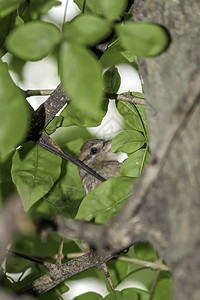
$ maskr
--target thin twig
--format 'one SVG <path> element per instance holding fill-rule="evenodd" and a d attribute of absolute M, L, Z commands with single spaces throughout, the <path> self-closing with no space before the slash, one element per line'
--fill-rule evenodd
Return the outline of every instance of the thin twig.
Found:
<path fill-rule="evenodd" d="M 146 103 L 144 99 L 132 96 L 129 92 L 129 94 L 121 94 L 107 93 L 106 91 L 105 96 L 106 97 L 112 100 L 115 100 L 127 102 L 134 104 L 146 105 L 144 104 Z"/>
<path fill-rule="evenodd" d="M 110 286 L 114 294 L 115 296 L 116 294 L 115 289 L 113 283 L 109 272 L 107 267 L 106 263 L 103 263 L 102 265 L 102 269 Z"/>
<path fill-rule="evenodd" d="M 105 98 L 110 98 L 108 99 L 114 100 L 128 102 L 134 104 L 146 105 L 146 101 L 142 98 L 135 97 L 130 94 L 118 94 L 105 92 L 104 94 Z M 24 91 L 26 97 L 37 96 L 46 96 L 51 95 L 54 90 L 51 89 L 47 90 L 43 89 L 45 90 L 28 90 Z"/>
<path fill-rule="evenodd" d="M 155 270 L 166 271 L 171 271 L 171 269 L 160 261 L 161 260 L 158 260 L 154 262 L 147 261 L 143 260 L 139 260 L 134 258 L 131 258 L 122 256 L 117 258 L 119 259 L 118 260 L 122 261 L 136 264 L 151 268 Z"/>
<path fill-rule="evenodd" d="M 150 293 L 149 300 L 152 300 L 153 298 L 153 296 L 156 286 L 160 272 L 160 270 L 157 270 L 154 278 Z"/>
<path fill-rule="evenodd" d="M 44 90 L 28 90 L 24 91 L 26 97 L 37 96 L 47 96 L 51 95 L 54 90 L 52 89 L 46 89 Z"/>
<path fill-rule="evenodd" d="M 62 263 L 63 253 L 63 247 L 64 243 L 62 238 L 60 243 L 58 252 L 56 261 L 59 265 L 60 264 Z"/>

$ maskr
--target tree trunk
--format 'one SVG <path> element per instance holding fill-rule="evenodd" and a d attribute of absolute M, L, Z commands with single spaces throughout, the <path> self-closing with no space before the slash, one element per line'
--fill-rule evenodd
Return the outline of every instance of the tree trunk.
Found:
<path fill-rule="evenodd" d="M 149 125 L 151 148 L 153 154 L 157 148 L 164 133 L 171 124 L 171 116 L 177 108 L 184 110 L 184 99 L 190 97 L 197 100 L 189 117 L 183 124 L 177 138 L 174 141 L 167 158 L 158 181 L 154 184 L 150 193 L 146 197 L 146 204 L 143 209 L 143 214 L 146 219 L 142 221 L 152 228 L 165 239 L 160 242 L 152 238 L 152 243 L 172 269 L 172 274 L 174 281 L 174 287 L 175 299 L 200 299 L 200 257 L 199 253 L 200 237 L 200 210 L 199 191 L 200 187 L 199 162 L 200 145 L 199 140 L 200 86 L 200 33 L 200 1 L 174 0 L 136 0 L 134 4 L 133 17 L 134 21 L 158 23 L 164 26 L 169 31 L 171 38 L 171 43 L 166 52 L 155 58 L 139 59 L 140 70 L 144 83 L 147 101 L 151 103 L 155 110 L 155 114 L 147 109 L 147 117 Z"/>

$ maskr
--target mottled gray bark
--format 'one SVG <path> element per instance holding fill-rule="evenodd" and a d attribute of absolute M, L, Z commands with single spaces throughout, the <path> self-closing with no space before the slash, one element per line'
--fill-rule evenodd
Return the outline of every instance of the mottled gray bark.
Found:
<path fill-rule="evenodd" d="M 193 83 L 200 73 L 200 0 L 189 1 L 185 0 L 136 0 L 133 13 L 134 21 L 155 22 L 163 25 L 169 30 L 172 40 L 171 44 L 167 51 L 158 57 L 139 60 L 140 69 L 144 82 L 146 98 L 158 112 L 154 116 L 147 111 L 151 141 L 151 147 L 153 154 L 159 146 L 163 134 L 171 124 L 171 116 L 176 108 L 180 104 L 180 100 L 188 96 L 197 97 L 198 104 L 194 107 L 193 112 L 182 127 L 180 133 L 174 141 L 160 176 L 146 197 L 146 203 L 140 213 L 146 218 L 142 222 L 148 226 L 151 224 L 151 230 L 160 231 L 162 243 L 153 237 L 151 241 L 171 267 L 174 283 L 175 299 L 200 299 L 200 257 L 199 253 L 200 237 L 200 205 L 199 196 L 200 192 L 199 159 L 200 150 L 199 135 L 200 115 L 199 92 L 193 93 Z"/>

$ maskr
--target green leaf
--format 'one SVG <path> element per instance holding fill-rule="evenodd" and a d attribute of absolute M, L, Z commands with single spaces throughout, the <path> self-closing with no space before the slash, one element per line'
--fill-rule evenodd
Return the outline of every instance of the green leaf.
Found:
<path fill-rule="evenodd" d="M 96 59 L 90 51 L 72 44 L 66 42 L 62 45 L 61 52 L 61 59 L 60 63 L 61 71 L 61 77 L 64 89 L 70 97 L 74 102 L 74 106 L 78 107 L 81 111 L 89 116 L 97 118 L 102 114 L 102 99 L 103 101 L 102 92 L 102 72 L 99 64 Z"/>
<path fill-rule="evenodd" d="M 116 213 L 122 205 L 125 200 L 131 195 L 132 191 L 133 182 L 133 178 L 119 177 L 115 177 L 117 178 L 112 178 L 106 181 L 99 186 L 94 190 L 87 195 L 83 200 L 79 208 L 78 215 L 77 213 L 76 219 L 88 221 L 95 219 L 95 222 L 99 223 L 103 223 Z"/>
<path fill-rule="evenodd" d="M 112 142 L 112 152 L 116 152 L 123 151 L 121 152 L 131 153 L 136 151 L 142 147 L 146 141 L 144 136 L 141 132 L 133 130 L 125 130 L 120 132 L 114 137 L 114 138 Z"/>
<path fill-rule="evenodd" d="M 148 57 L 155 56 L 159 54 L 165 50 L 168 45 L 169 41 L 168 35 L 164 29 L 160 26 L 155 24 L 147 23 L 134 23 L 129 21 L 121 25 L 116 25 L 116 30 L 119 37 L 122 45 L 124 49 L 134 52 L 136 56 L 144 57 Z"/>
<path fill-rule="evenodd" d="M 128 271 L 129 267 L 129 263 L 123 261 L 117 260 L 110 260 L 110 261 L 106 263 L 108 268 L 109 273 L 112 279 L 113 286 L 116 287 L 126 278 Z M 107 285 L 108 287 L 108 284 Z"/>
<path fill-rule="evenodd" d="M 62 165 L 62 171 L 61 175 L 59 179 L 49 192 L 43 197 L 50 209 L 54 215 L 56 210 L 58 214 L 62 214 L 65 217 L 69 217 L 74 218 L 77 213 L 80 204 L 85 195 L 80 177 L 78 172 L 78 168 L 70 162 L 67 163 L 63 162 Z"/>
<path fill-rule="evenodd" d="M 124 161 L 120 170 L 119 175 L 122 176 L 138 177 L 141 173 L 145 167 L 148 163 L 150 156 L 148 151 L 146 150 L 148 149 L 140 149 L 129 156 L 127 160 Z"/>
<path fill-rule="evenodd" d="M 122 63 L 126 63 L 128 62 L 127 60 L 120 52 L 116 47 L 108 47 L 103 54 L 99 60 L 101 64 L 105 69 L 114 65 Z"/>
<path fill-rule="evenodd" d="M 56 129 L 62 126 L 63 118 L 60 114 L 59 116 L 55 116 L 51 122 L 46 126 L 45 131 L 49 134 L 53 134 L 51 133 L 55 132 Z"/>
<path fill-rule="evenodd" d="M 22 199 L 25 211 L 28 211 L 33 204 L 35 203 L 48 192 L 54 183 L 59 177 L 61 171 L 60 167 L 61 163 L 61 158 L 53 154 L 39 146 L 31 142 L 29 142 L 22 147 L 18 150 L 16 152 L 13 157 L 13 164 L 11 172 L 13 180 Z"/>
<path fill-rule="evenodd" d="M 46 14 L 53 6 L 57 6 L 61 5 L 61 1 L 53 0 L 33 0 L 35 1 L 30 1 L 28 7 L 25 14 L 22 14 L 22 18 L 27 22 L 31 20 L 36 20 L 40 19 L 42 15 Z"/>
<path fill-rule="evenodd" d="M 4 0 L 0 0 L 0 18 L 1 18 L 7 15 L 17 8 L 19 4 L 22 1 L 20 0 L 8 0 L 10 1 Z"/>
<path fill-rule="evenodd" d="M 118 90 L 121 84 L 121 78 L 117 68 L 114 66 L 113 66 L 107 70 L 104 74 L 103 76 L 104 84 L 104 88 L 105 92 L 113 93 L 117 93 Z"/>
<path fill-rule="evenodd" d="M 52 211 L 56 210 L 64 216 L 67 217 L 73 217 L 77 214 L 78 208 L 82 199 L 83 199 L 85 195 L 82 184 L 81 179 L 79 175 L 78 169 L 75 165 L 70 162 L 62 161 L 61 170 L 61 174 L 59 178 L 54 185 L 47 194 L 43 197 L 46 202 Z M 84 140 L 78 139 L 67 143 L 67 146 L 62 147 L 62 149 L 73 155 L 73 156 L 77 158 Z"/>
<path fill-rule="evenodd" d="M 165 279 L 164 279 L 158 282 L 156 286 L 153 299 L 156 300 L 161 300 L 159 299 L 166 300 L 171 300 L 173 299 L 172 286 L 172 279 L 167 279 L 169 278 Z"/>
<path fill-rule="evenodd" d="M 72 41 L 83 45 L 87 45 L 91 46 L 96 44 L 102 40 L 102 39 L 107 37 L 111 30 L 109 22 L 97 16 L 91 15 L 85 15 L 83 14 L 78 16 L 69 23 L 65 23 L 63 32 L 64 36 L 68 41 Z"/>
<path fill-rule="evenodd" d="M 135 253 L 137 258 L 141 260 L 155 261 L 156 258 L 157 260 L 157 255 L 155 250 L 149 243 L 145 242 L 142 242 L 135 245 L 134 246 Z"/>
<path fill-rule="evenodd" d="M 101 6 L 100 5 L 100 1 L 98 0 L 74 0 L 74 4 L 75 2 L 79 8 L 83 13 L 87 13 L 91 14 L 100 15 L 102 14 Z"/>
<path fill-rule="evenodd" d="M 23 60 L 18 58 L 18 57 L 12 55 L 12 56 L 9 62 L 9 70 L 13 72 L 15 72 L 16 75 L 18 75 L 18 79 L 21 81 L 25 80 L 24 79 L 24 75 L 25 75 L 23 71 L 24 67 L 26 63 L 27 62 Z"/>
<path fill-rule="evenodd" d="M 96 293 L 92 292 L 87 292 L 87 293 L 80 295 L 74 298 L 74 300 L 102 300 L 103 298 L 102 296 Z"/>
<path fill-rule="evenodd" d="M 144 107 L 141 105 L 133 105 L 133 104 L 121 101 L 118 101 L 117 104 L 117 108 L 119 112 L 123 117 L 125 121 L 130 127 L 134 129 L 143 132 L 145 136 L 146 134 L 147 129 L 146 126 L 145 110 Z"/>
<path fill-rule="evenodd" d="M 144 99 L 145 101 L 145 97 L 144 93 L 132 91 L 130 92 L 129 92 L 131 96 L 138 98 Z M 125 92 L 124 94 L 126 94 Z"/>
<path fill-rule="evenodd" d="M 31 267 L 33 263 L 31 261 L 21 258 L 14 256 L 8 256 L 8 259 L 6 259 L 6 271 L 10 273 L 17 273 L 24 272 L 29 268 Z"/>
<path fill-rule="evenodd" d="M 62 123 L 62 127 L 65 127 L 75 125 L 83 127 L 95 127 L 101 124 L 101 122 L 107 111 L 108 101 L 105 101 L 104 108 L 105 106 L 105 109 L 99 110 L 96 115 L 92 114 L 83 113 L 78 106 L 74 105 L 74 101 L 70 101 L 63 111 L 62 110 L 61 116 L 64 118 Z"/>
<path fill-rule="evenodd" d="M 61 36 L 59 30 L 56 26 L 51 23 L 44 22 L 40 21 L 35 21 L 27 23 L 23 26 L 17 27 L 9 36 L 6 42 L 6 45 L 9 51 L 20 58 L 25 60 L 29 60 L 34 61 L 39 60 L 43 58 L 49 54 L 59 41 Z"/>
<path fill-rule="evenodd" d="M 10 76 L 8 72 L 7 65 L 0 60 L 0 160 L 4 161 L 8 156 L 10 151 L 17 146 L 25 137 L 28 128 L 29 116 L 28 104 L 21 90 L 15 85 Z"/>
<path fill-rule="evenodd" d="M 100 3 L 101 8 L 104 15 L 108 20 L 112 21 L 120 17 L 123 13 L 127 5 L 127 1 L 125 0 L 101 0 Z"/>
<path fill-rule="evenodd" d="M 12 157 L 9 157 L 4 163 L 0 163 L 0 171 L 1 169 L 0 176 L 0 193 L 2 197 L 2 200 L 4 200 L 8 198 L 13 192 L 14 194 L 15 188 L 15 187 L 12 181 L 11 175 Z M 0 209 L 1 207 L 1 202 L 0 204 Z"/>
<path fill-rule="evenodd" d="M 149 300 L 149 294 L 145 291 L 140 289 L 134 288 L 127 288 L 121 291 L 116 290 L 116 295 L 115 295 L 112 293 L 111 293 L 104 298 L 104 300 L 138 300 Z"/>
<path fill-rule="evenodd" d="M 6 50 L 4 50 L 4 44 L 7 37 L 7 36 L 12 28 L 14 24 L 15 18 L 13 17 L 13 13 L 12 13 L 8 15 L 7 15 L 4 17 L 0 19 L 0 48 L 2 51 L 4 55 L 6 52 Z M 8 1 L 7 2 L 8 4 Z"/>

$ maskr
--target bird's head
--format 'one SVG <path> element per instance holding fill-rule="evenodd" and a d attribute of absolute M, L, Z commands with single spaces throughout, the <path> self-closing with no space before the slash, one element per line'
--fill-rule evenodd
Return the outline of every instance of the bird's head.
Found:
<path fill-rule="evenodd" d="M 104 141 L 106 140 L 100 139 L 93 139 L 86 141 L 82 146 L 80 152 L 79 159 L 89 166 L 92 167 L 96 167 L 94 166 L 103 163 L 101 162 L 110 161 L 118 161 L 116 154 L 112 153 L 111 150 L 111 144 L 112 140 Z"/>

